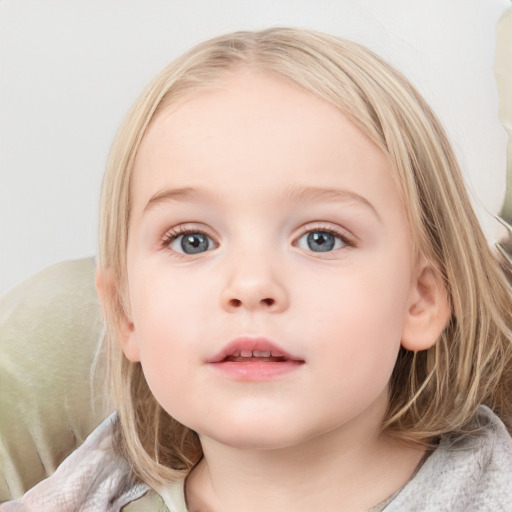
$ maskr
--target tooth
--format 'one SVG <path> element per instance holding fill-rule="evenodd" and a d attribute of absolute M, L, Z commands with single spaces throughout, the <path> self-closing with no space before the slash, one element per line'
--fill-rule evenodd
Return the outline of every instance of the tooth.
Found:
<path fill-rule="evenodd" d="M 272 357 L 283 357 L 279 354 L 277 354 L 271 353 Z"/>
<path fill-rule="evenodd" d="M 240 357 L 240 352 L 235 352 L 234 354 L 233 352 L 233 357 Z"/>
<path fill-rule="evenodd" d="M 270 357 L 271 353 L 270 351 L 258 351 L 254 350 L 253 352 L 253 356 L 258 357 Z"/>
<path fill-rule="evenodd" d="M 252 351 L 244 350 L 243 349 L 240 353 L 241 357 L 252 357 L 253 354 Z"/>

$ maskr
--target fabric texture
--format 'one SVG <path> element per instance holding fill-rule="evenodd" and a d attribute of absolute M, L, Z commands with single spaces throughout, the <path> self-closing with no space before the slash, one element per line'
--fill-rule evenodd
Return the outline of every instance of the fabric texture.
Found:
<path fill-rule="evenodd" d="M 388 512 L 503 512 L 512 510 L 512 440 L 503 423 L 486 407 L 480 407 L 476 422 L 480 429 L 477 433 L 455 441 L 448 436 L 440 441 L 440 445 L 425 462 L 416 475 L 384 510 Z"/>
<path fill-rule="evenodd" d="M 105 399 L 105 359 L 99 352 L 104 329 L 100 307 L 94 284 L 95 262 L 93 257 L 59 263 L 40 272 L 1 297 L 0 306 L 0 502 L 19 497 L 39 482 L 53 473 L 59 465 L 112 411 Z"/>
<path fill-rule="evenodd" d="M 448 436 L 444 438 L 408 484 L 389 503 L 374 507 L 371 512 L 492 512 L 508 511 L 512 510 L 512 439 L 501 421 L 487 407 L 480 407 L 476 421 L 479 428 L 474 434 L 455 440 Z M 117 418 L 115 412 L 60 466 L 54 475 L 36 486 L 21 499 L 3 504 L 0 508 L 1 512 L 112 512 L 186 512 L 183 485 L 179 482 L 174 483 L 159 494 L 134 478 L 126 461 L 112 450 L 112 443 L 116 432 Z"/>
<path fill-rule="evenodd" d="M 37 512 L 116 512 L 122 510 L 123 506 L 145 495 L 149 489 L 145 484 L 139 482 L 134 478 L 126 461 L 114 452 L 113 446 L 116 433 L 117 415 L 113 414 L 98 427 L 87 439 L 83 445 L 68 457 L 51 477 L 44 480 L 25 494 L 21 500 L 8 502 L 0 506 L 1 512 Z M 148 510 L 160 510 L 157 508 Z"/>

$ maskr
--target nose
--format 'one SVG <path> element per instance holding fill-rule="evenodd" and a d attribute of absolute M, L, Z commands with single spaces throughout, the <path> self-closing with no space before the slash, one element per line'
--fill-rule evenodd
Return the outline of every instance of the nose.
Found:
<path fill-rule="evenodd" d="M 231 260 L 227 265 L 227 277 L 220 295 L 221 306 L 228 312 L 235 312 L 240 310 L 261 311 L 272 313 L 278 313 L 287 309 L 289 304 L 289 298 L 287 290 L 282 281 L 283 275 L 278 276 L 276 269 L 260 254 L 258 258 L 241 255 L 235 261 Z"/>

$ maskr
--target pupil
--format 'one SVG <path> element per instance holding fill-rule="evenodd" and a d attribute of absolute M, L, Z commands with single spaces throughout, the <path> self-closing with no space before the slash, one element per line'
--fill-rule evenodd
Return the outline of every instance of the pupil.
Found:
<path fill-rule="evenodd" d="M 206 251 L 209 245 L 208 239 L 205 235 L 198 233 L 184 235 L 181 241 L 181 247 L 184 253 L 189 254 L 194 254 Z"/>
<path fill-rule="evenodd" d="M 325 252 L 329 251 L 333 249 L 335 244 L 335 238 L 332 234 L 325 232 L 317 231 L 319 232 L 312 232 L 308 234 L 307 241 L 309 247 L 312 251 L 319 252 Z"/>

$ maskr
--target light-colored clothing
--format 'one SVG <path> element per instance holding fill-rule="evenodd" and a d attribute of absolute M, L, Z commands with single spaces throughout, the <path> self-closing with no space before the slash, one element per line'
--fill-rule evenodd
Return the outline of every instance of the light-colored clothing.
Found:
<path fill-rule="evenodd" d="M 477 420 L 480 429 L 472 435 L 455 440 L 448 436 L 444 437 L 410 482 L 389 501 L 373 508 L 370 512 L 510 512 L 512 508 L 512 439 L 501 421 L 487 407 L 480 407 Z M 111 450 L 117 421 L 115 414 L 102 423 L 86 442 L 67 459 L 50 478 L 46 479 L 28 492 L 21 499 L 3 504 L 0 508 L 1 512 L 139 512 L 186 512 L 183 484 L 179 481 L 158 493 L 134 478 L 126 461 Z"/>
<path fill-rule="evenodd" d="M 487 407 L 480 407 L 477 420 L 480 430 L 475 434 L 455 441 L 446 436 L 435 451 L 428 458 L 415 476 L 392 501 L 384 510 L 388 512 L 512 512 L 512 440 L 503 423 Z"/>

